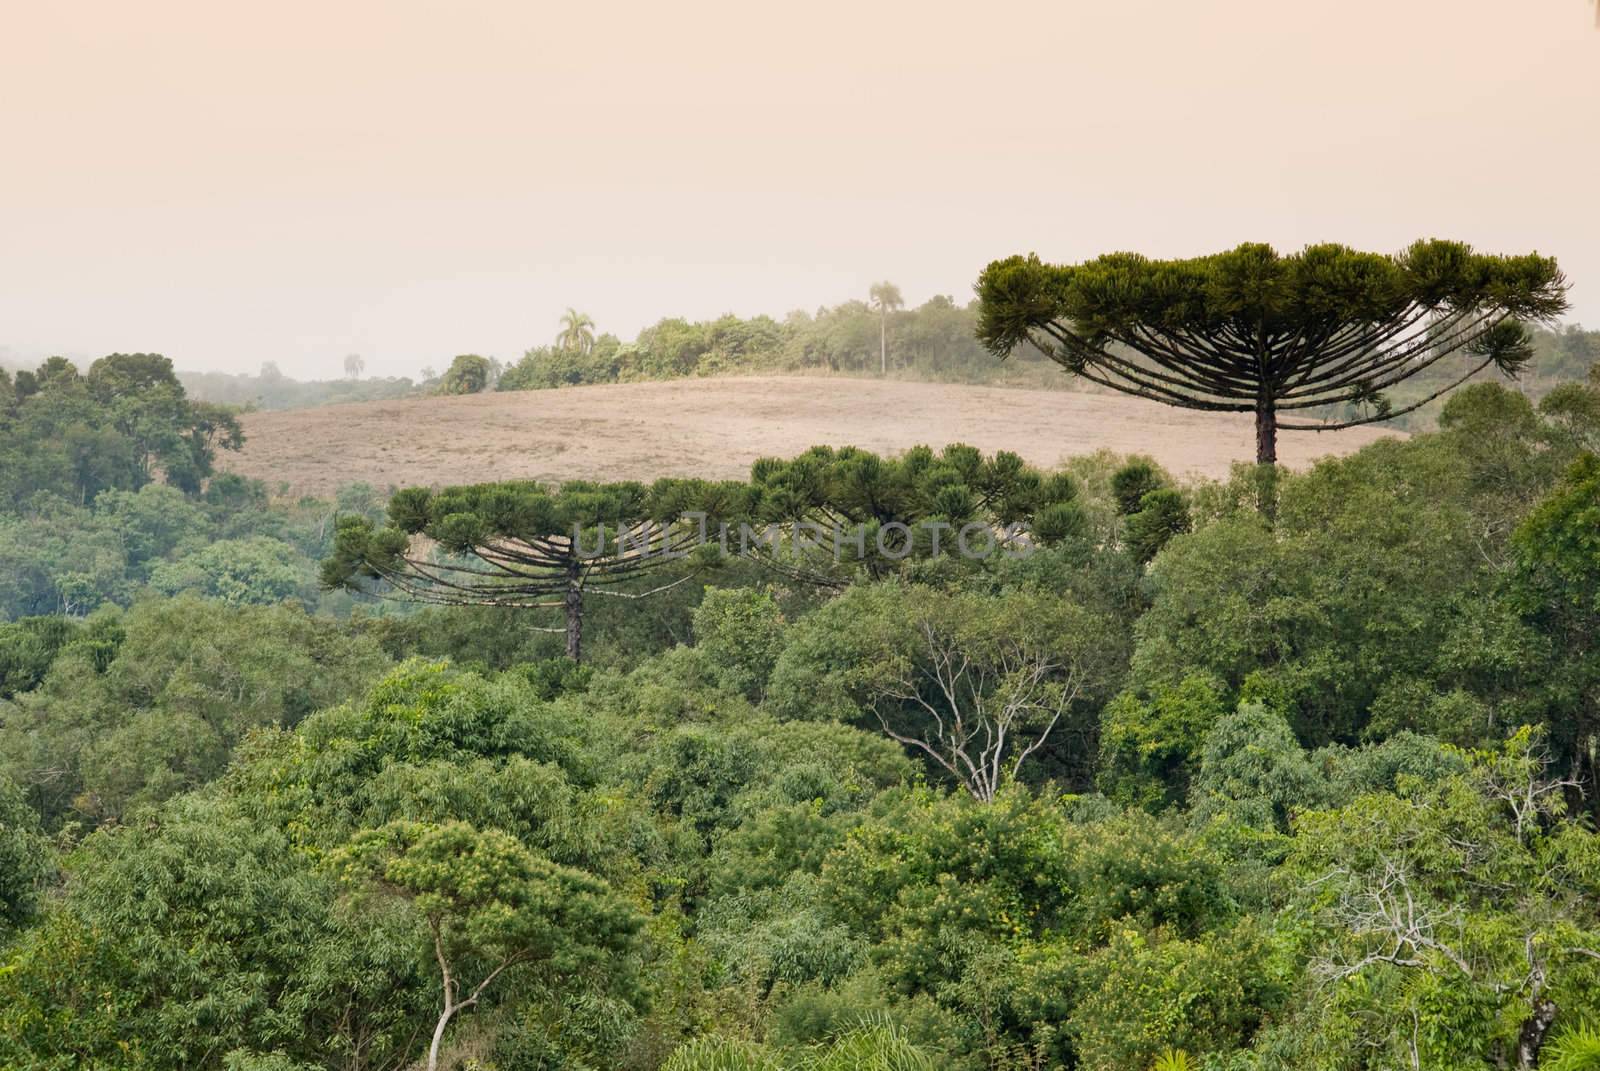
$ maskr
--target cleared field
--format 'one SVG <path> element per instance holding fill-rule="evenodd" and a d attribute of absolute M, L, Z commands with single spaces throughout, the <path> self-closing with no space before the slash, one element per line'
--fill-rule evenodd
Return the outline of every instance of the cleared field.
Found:
<path fill-rule="evenodd" d="M 243 419 L 248 441 L 242 452 L 221 458 L 224 469 L 265 480 L 274 491 L 287 482 L 289 493 L 326 493 L 343 484 L 362 480 L 377 486 L 478 482 L 508 478 L 646 480 L 665 475 L 742 477 L 758 456 L 791 456 L 814 444 L 851 445 L 889 454 L 917 444 L 969 443 L 988 452 L 1008 448 L 1041 467 L 1099 449 L 1151 455 L 1177 475 L 1226 476 L 1231 462 L 1253 458 L 1253 425 L 1250 416 L 1176 410 L 1138 399 L 1070 392 L 815 377 L 741 377 L 630 384 L 339 405 L 303 410 L 249 414 Z M 1365 428 L 1333 433 L 1280 435 L 1280 461 L 1299 468 L 1323 455 L 1348 453 L 1392 432 Z"/>

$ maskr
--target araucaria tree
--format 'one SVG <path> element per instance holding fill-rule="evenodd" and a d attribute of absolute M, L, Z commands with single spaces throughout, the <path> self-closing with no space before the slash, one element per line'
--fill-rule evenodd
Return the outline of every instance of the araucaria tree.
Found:
<path fill-rule="evenodd" d="M 339 520 L 333 554 L 323 564 L 321 578 L 324 587 L 361 590 L 380 580 L 402 598 L 436 604 L 563 609 L 566 623 L 559 627 L 532 627 L 565 635 L 567 656 L 580 659 L 584 600 L 589 593 L 629 599 L 643 598 L 688 580 L 690 572 L 643 591 L 640 580 L 661 569 L 684 571 L 686 560 L 703 542 L 703 525 L 744 507 L 744 485 L 661 479 L 649 487 L 633 482 L 602 484 L 571 480 L 556 490 L 529 480 L 448 488 L 438 492 L 416 487 L 397 492 L 390 501 L 387 526 L 379 528 L 361 516 Z"/>
<path fill-rule="evenodd" d="M 822 587 L 843 588 L 863 575 L 880 579 L 936 557 L 972 561 L 1022 552 L 1024 545 L 1053 545 L 1085 533 L 1088 524 L 1073 479 L 1065 473 L 1045 474 L 1026 464 L 1018 454 L 1003 451 L 986 458 L 977 448 L 957 442 L 936 453 L 928 446 L 917 446 L 889 459 L 852 447 L 815 447 L 792 459 L 760 459 L 752 467 L 750 510 L 754 521 L 802 536 L 782 546 L 741 545 L 740 551 L 796 581 Z"/>
<path fill-rule="evenodd" d="M 1003 358 L 1024 342 L 1091 383 L 1182 408 L 1256 414 L 1257 462 L 1274 464 L 1278 430 L 1335 430 L 1383 420 L 1418 408 L 1491 365 L 1513 375 L 1532 354 L 1524 320 L 1546 320 L 1566 310 L 1565 281 L 1553 258 L 1483 255 L 1460 243 L 1425 240 L 1394 256 L 1355 251 L 1340 245 L 1317 245 L 1287 256 L 1259 243 L 1196 259 L 1160 261 L 1124 252 L 1069 266 L 1043 264 L 1036 256 L 1016 256 L 990 264 L 979 279 L 979 338 L 991 352 Z M 1384 392 L 1455 354 L 1465 359 L 1447 384 L 1395 410 Z M 1279 414 L 1320 412 L 1321 421 L 1283 421 Z"/>

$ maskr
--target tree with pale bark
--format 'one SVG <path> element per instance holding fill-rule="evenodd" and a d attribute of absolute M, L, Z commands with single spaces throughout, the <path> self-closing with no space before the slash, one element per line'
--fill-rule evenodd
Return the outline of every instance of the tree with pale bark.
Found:
<path fill-rule="evenodd" d="M 1338 809 L 1299 818 L 1293 864 L 1304 881 L 1294 912 L 1298 925 L 1308 919 L 1322 941 L 1309 966 L 1325 990 L 1324 1016 L 1355 1017 L 1373 1048 L 1409 1068 L 1482 1065 L 1536 1069 L 1547 1037 L 1572 1019 L 1563 1010 L 1586 1005 L 1600 980 L 1600 850 L 1592 833 L 1566 816 L 1577 782 L 1554 772 L 1539 733 L 1524 728 L 1498 750 L 1474 753 L 1469 771 L 1439 782 L 1402 781 L 1399 798 L 1386 794 L 1365 795 Z"/>
<path fill-rule="evenodd" d="M 1096 673 L 1097 624 L 1093 615 L 1067 601 L 1049 596 L 1022 593 L 998 597 L 891 586 L 892 607 L 884 622 L 860 621 L 882 638 L 853 672 L 861 676 L 875 720 L 887 735 L 943 770 L 980 803 L 989 803 L 1037 757 L 1064 723 L 1076 723 L 1076 705 L 1091 691 Z"/>
<path fill-rule="evenodd" d="M 617 972 L 630 953 L 642 919 L 602 881 L 583 872 L 549 862 L 505 832 L 478 829 L 462 821 L 434 824 L 400 821 L 358 834 L 332 861 L 343 877 L 362 891 L 407 899 L 424 920 L 441 991 L 440 1009 L 432 1031 L 426 1068 L 437 1071 L 447 1029 L 455 1018 L 480 1006 L 515 973 L 542 973 L 546 982 L 561 982 L 596 970 Z"/>

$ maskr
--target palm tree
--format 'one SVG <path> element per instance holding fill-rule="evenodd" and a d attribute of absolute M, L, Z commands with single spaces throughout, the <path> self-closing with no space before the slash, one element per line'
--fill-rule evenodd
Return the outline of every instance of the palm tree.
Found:
<path fill-rule="evenodd" d="M 558 335 L 555 343 L 558 349 L 587 355 L 595 344 L 594 321 L 587 315 L 569 307 L 561 319 L 562 330 Z"/>
<path fill-rule="evenodd" d="M 904 300 L 898 288 L 892 283 L 884 281 L 872 285 L 869 291 L 870 306 L 878 311 L 880 316 L 880 373 L 886 375 L 887 370 L 886 347 L 886 331 L 887 317 L 889 313 L 904 307 Z"/>

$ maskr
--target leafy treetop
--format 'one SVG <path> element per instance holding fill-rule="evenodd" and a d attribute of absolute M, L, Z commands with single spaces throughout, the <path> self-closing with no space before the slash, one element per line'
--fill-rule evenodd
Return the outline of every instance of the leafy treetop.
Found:
<path fill-rule="evenodd" d="M 845 529 L 847 538 L 827 548 L 826 558 L 842 550 L 840 564 L 881 576 L 894 570 L 898 563 L 940 553 L 951 556 L 963 547 L 962 529 L 972 525 L 990 531 L 994 538 L 972 538 L 970 548 L 981 551 L 1025 539 L 1048 546 L 1084 533 L 1087 524 L 1073 479 L 1065 473 L 1045 474 L 1008 450 L 986 457 L 975 447 L 957 442 L 936 453 L 929 446 L 919 445 L 894 458 L 885 458 L 857 448 L 815 447 L 790 460 L 760 459 L 753 465 L 754 518 L 768 524 L 807 524 Z M 848 578 L 838 570 L 811 562 L 790 571 L 798 579 L 837 586 Z"/>

